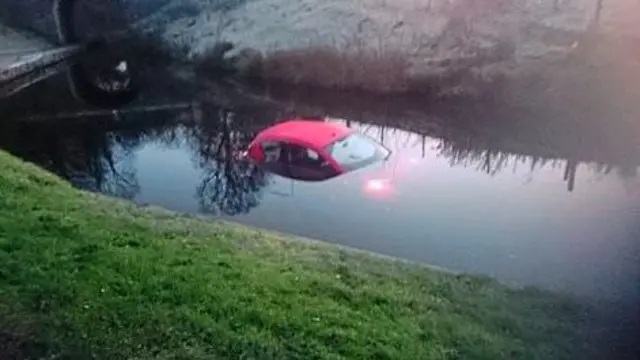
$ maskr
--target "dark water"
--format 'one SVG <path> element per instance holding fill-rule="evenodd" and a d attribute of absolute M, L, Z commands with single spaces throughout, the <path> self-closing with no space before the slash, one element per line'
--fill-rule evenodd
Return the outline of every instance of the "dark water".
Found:
<path fill-rule="evenodd" d="M 127 116 L 118 120 L 108 116 L 50 122 L 6 122 L 2 130 L 2 147 L 21 157 L 56 172 L 80 187 L 184 212 L 205 213 L 241 222 L 445 267 L 454 270 L 490 275 L 508 283 L 540 286 L 608 300 L 630 302 L 638 297 L 640 248 L 637 221 L 640 216 L 640 180 L 635 167 L 623 167 L 515 154 L 470 146 L 474 139 L 459 141 L 422 135 L 393 126 L 347 121 L 349 125 L 380 141 L 392 151 L 397 160 L 320 183 L 299 182 L 264 173 L 258 169 L 233 160 L 233 154 L 246 146 L 256 132 L 269 125 L 270 119 L 218 111 L 194 116 L 192 109 Z M 370 173 L 383 176 L 388 188 L 375 192 L 367 187 Z"/>

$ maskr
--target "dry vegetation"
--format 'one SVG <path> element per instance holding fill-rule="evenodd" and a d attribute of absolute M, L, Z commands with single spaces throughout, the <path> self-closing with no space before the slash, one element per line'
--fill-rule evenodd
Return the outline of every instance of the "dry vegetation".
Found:
<path fill-rule="evenodd" d="M 439 97 L 450 95 L 476 95 L 497 89 L 502 80 L 529 68 L 532 62 L 543 68 L 551 61 L 570 56 L 576 49 L 575 44 L 585 35 L 578 29 L 567 30 L 562 26 L 567 16 L 593 18 L 590 7 L 567 2 L 552 4 L 562 10 L 554 10 L 551 3 L 533 6 L 530 1 L 527 6 L 536 10 L 515 6 L 510 0 L 498 1 L 475 1 L 457 0 L 441 8 L 432 7 L 424 14 L 434 28 L 431 35 L 411 36 L 413 30 L 417 31 L 415 20 L 404 13 L 388 24 L 371 13 L 372 19 L 386 25 L 367 32 L 361 28 L 348 30 L 352 35 L 326 34 L 311 44 L 285 46 L 270 50 L 263 49 L 257 76 L 269 81 L 342 90 L 363 90 L 384 93 L 420 92 Z M 617 7 L 605 4 L 609 10 L 603 20 L 607 28 L 611 28 L 612 9 Z M 440 29 L 430 17 L 439 15 L 446 20 Z M 228 29 L 218 28 L 219 38 L 227 38 Z M 400 39 L 394 30 L 409 36 Z M 539 20 L 548 17 L 552 23 L 548 24 Z M 536 20 L 526 16 L 541 17 Z M 392 11 L 389 4 L 385 11 Z"/>
<path fill-rule="evenodd" d="M 470 56 L 426 63 L 418 72 L 411 55 L 406 51 L 383 46 L 376 48 L 320 45 L 303 49 L 281 50 L 266 54 L 263 60 L 259 76 L 265 80 L 340 90 L 360 90 L 379 93 L 426 93 L 441 96 L 458 91 L 468 95 L 478 93 L 478 86 L 494 86 L 510 68 L 508 58 L 500 54 L 498 48 L 483 52 L 478 51 Z"/>
<path fill-rule="evenodd" d="M 268 55 L 264 61 L 262 69 L 262 77 L 268 80 L 276 80 L 296 84 L 310 84 L 322 87 L 338 89 L 356 89 L 387 93 L 392 92 L 401 92 L 407 90 L 409 77 L 408 72 L 411 64 L 407 55 L 401 52 L 388 49 L 369 49 L 362 47 L 347 47 L 343 48 L 326 46 L 319 46 L 304 50 L 281 50 Z"/>

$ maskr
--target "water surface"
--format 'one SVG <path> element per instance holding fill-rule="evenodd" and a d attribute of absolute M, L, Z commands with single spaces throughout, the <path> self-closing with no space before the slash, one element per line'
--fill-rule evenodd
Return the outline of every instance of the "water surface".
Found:
<path fill-rule="evenodd" d="M 640 181 L 632 169 L 560 159 L 550 159 L 465 146 L 459 142 L 419 134 L 397 128 L 349 121 L 349 125 L 378 140 L 393 151 L 394 162 L 378 165 L 323 182 L 300 182 L 265 173 L 256 168 L 234 161 L 232 154 L 243 148 L 259 129 L 269 126 L 268 122 L 210 120 L 202 124 L 186 121 L 183 113 L 168 121 L 154 121 L 137 126 L 135 121 L 114 126 L 112 121 L 87 121 L 69 126 L 24 123 L 13 128 L 12 141 L 2 145 L 16 154 L 50 169 L 72 180 L 77 186 L 183 212 L 204 213 L 248 224 L 314 238 L 466 272 L 489 275 L 508 283 L 539 286 L 599 298 L 630 301 L 638 296 L 639 248 L 636 222 L 640 215 Z M 384 177 L 386 188 L 374 192 L 367 186 L 369 173 Z"/>

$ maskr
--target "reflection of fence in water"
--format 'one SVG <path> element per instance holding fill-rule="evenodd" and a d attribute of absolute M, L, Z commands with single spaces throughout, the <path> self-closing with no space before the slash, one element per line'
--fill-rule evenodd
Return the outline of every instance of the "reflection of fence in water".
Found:
<path fill-rule="evenodd" d="M 363 133 L 379 141 L 384 145 L 398 151 L 405 149 L 421 146 L 421 157 L 425 159 L 427 142 L 436 142 L 434 149 L 439 155 L 447 158 L 451 166 L 474 167 L 478 170 L 493 176 L 510 167 L 514 173 L 522 166 L 528 166 L 531 173 L 546 167 L 556 169 L 563 168 L 562 178 L 567 184 L 567 189 L 570 193 L 575 189 L 576 175 L 580 165 L 586 166 L 592 172 L 596 174 L 607 175 L 614 169 L 614 165 L 595 163 L 591 164 L 571 159 L 550 158 L 509 153 L 495 149 L 483 149 L 470 146 L 472 145 L 444 139 L 435 139 L 428 136 L 392 127 L 362 123 L 340 119 L 332 119 L 331 121 L 342 123 Z M 632 171 L 624 168 L 618 168 L 619 173 L 631 173 L 625 177 L 630 178 L 637 175 Z"/>

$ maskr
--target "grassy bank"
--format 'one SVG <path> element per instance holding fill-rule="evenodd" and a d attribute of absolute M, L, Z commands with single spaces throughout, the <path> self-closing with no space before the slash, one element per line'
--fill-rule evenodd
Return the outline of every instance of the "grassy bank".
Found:
<path fill-rule="evenodd" d="M 569 299 L 536 290 L 512 290 L 485 278 L 448 274 L 341 249 L 317 242 L 301 241 L 225 223 L 203 221 L 159 210 L 145 209 L 100 196 L 79 192 L 59 179 L 0 151 L 0 359 L 57 355 L 57 359 L 390 359 L 556 359 L 583 358 L 586 308 Z"/>

